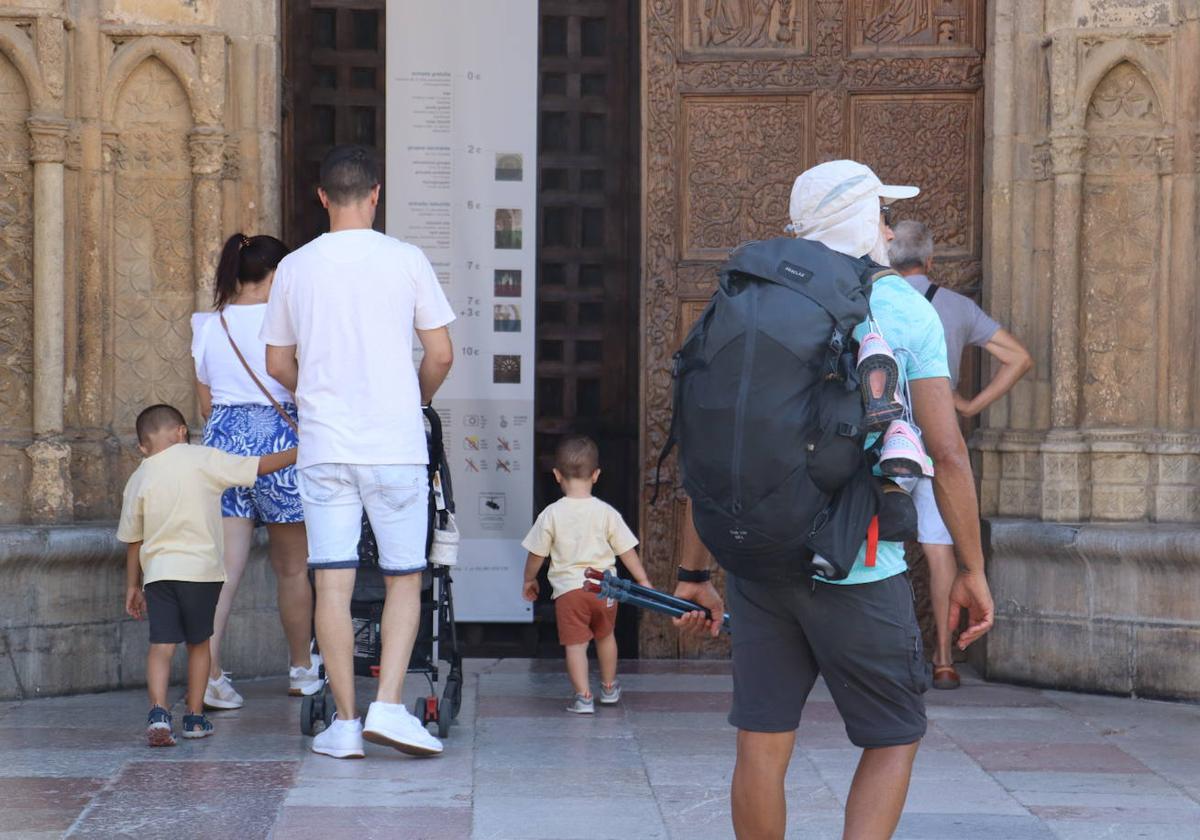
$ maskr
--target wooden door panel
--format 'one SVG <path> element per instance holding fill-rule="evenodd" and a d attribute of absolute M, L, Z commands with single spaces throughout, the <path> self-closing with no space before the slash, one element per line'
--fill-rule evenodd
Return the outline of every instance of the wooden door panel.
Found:
<path fill-rule="evenodd" d="M 676 560 L 680 511 L 661 501 L 656 509 L 647 505 L 656 459 L 670 424 L 671 356 L 715 284 L 716 269 L 732 247 L 748 239 L 782 235 L 791 183 L 802 170 L 817 162 L 851 156 L 873 167 L 886 182 L 918 184 L 924 192 L 917 200 L 897 203 L 897 217 L 920 218 L 933 228 L 936 240 L 936 281 L 975 293 L 979 287 L 982 232 L 982 134 L 983 0 L 651 0 L 644 5 L 643 101 L 643 400 L 641 413 L 644 547 L 655 580 L 669 583 Z M 682 652 L 675 637 L 647 625 L 643 632 L 643 655 L 675 655 Z M 675 477 L 673 461 L 663 473 L 669 482 Z"/>

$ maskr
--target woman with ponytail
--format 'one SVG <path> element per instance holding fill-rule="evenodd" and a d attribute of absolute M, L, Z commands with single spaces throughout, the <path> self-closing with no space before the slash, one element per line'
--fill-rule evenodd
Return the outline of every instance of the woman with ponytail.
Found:
<path fill-rule="evenodd" d="M 258 337 L 276 267 L 289 250 L 280 240 L 266 235 L 249 237 L 239 233 L 229 237 L 222 251 L 214 284 L 214 312 L 197 313 L 192 317 L 193 349 L 199 404 L 205 420 L 203 444 L 239 455 L 261 455 L 297 446 L 296 409 L 293 395 L 265 372 L 265 346 Z M 256 524 L 266 524 L 269 541 L 269 557 L 277 579 L 279 611 L 290 653 L 290 695 L 308 695 L 320 689 L 318 657 L 310 654 L 313 601 L 307 574 L 307 542 L 294 468 L 290 467 L 259 479 L 253 487 L 228 489 L 222 497 L 226 582 L 220 594 L 211 641 L 212 669 L 204 700 L 208 708 L 231 709 L 242 707 L 244 701 L 220 666 L 220 647 L 232 606 L 250 551 Z"/>

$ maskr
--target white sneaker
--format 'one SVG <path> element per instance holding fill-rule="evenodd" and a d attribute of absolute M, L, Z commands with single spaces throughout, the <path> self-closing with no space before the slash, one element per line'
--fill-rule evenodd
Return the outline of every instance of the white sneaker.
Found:
<path fill-rule="evenodd" d="M 417 756 L 430 756 L 442 754 L 443 745 L 437 738 L 430 734 L 417 718 L 411 714 L 403 704 L 372 702 L 369 708 L 362 737 L 371 742 L 392 747 L 407 754 Z"/>
<path fill-rule="evenodd" d="M 314 737 L 311 747 L 313 752 L 340 759 L 364 757 L 363 738 L 363 727 L 361 719 L 346 721 L 339 719 L 335 715 L 334 719 L 328 727 Z"/>
<path fill-rule="evenodd" d="M 319 676 L 320 671 L 321 659 L 319 655 L 311 654 L 311 665 L 307 668 L 293 666 L 289 668 L 289 696 L 305 696 L 312 695 L 321 690 L 324 682 Z"/>
<path fill-rule="evenodd" d="M 244 699 L 234 688 L 229 678 L 229 672 L 222 672 L 220 677 L 214 680 L 210 678 L 207 683 L 203 703 L 206 708 L 222 710 L 240 709 L 244 704 Z"/>

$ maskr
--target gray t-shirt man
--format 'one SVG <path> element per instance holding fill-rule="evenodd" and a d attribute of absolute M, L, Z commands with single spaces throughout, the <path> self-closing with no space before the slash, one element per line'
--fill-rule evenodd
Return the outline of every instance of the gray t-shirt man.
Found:
<path fill-rule="evenodd" d="M 995 336 L 1001 325 L 991 318 L 971 298 L 939 286 L 931 301 L 944 327 L 952 390 L 957 388 L 963 351 L 966 346 L 984 347 Z M 916 291 L 925 296 L 931 285 L 931 280 L 924 274 L 911 274 L 904 277 Z"/>

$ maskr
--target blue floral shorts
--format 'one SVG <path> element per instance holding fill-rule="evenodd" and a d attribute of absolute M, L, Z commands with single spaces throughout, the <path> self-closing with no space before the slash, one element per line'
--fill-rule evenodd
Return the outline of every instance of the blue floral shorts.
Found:
<path fill-rule="evenodd" d="M 285 450 L 297 446 L 298 440 L 294 432 L 271 405 L 244 404 L 240 405 L 214 405 L 203 434 L 203 444 L 237 455 L 256 456 Z M 253 487 L 236 487 L 227 489 L 222 496 L 222 516 L 253 519 L 261 523 L 275 524 L 303 522 L 302 502 L 297 488 L 295 467 L 289 466 L 279 471 L 259 477 Z M 296 406 L 286 402 L 283 407 L 293 419 L 297 418 Z"/>

